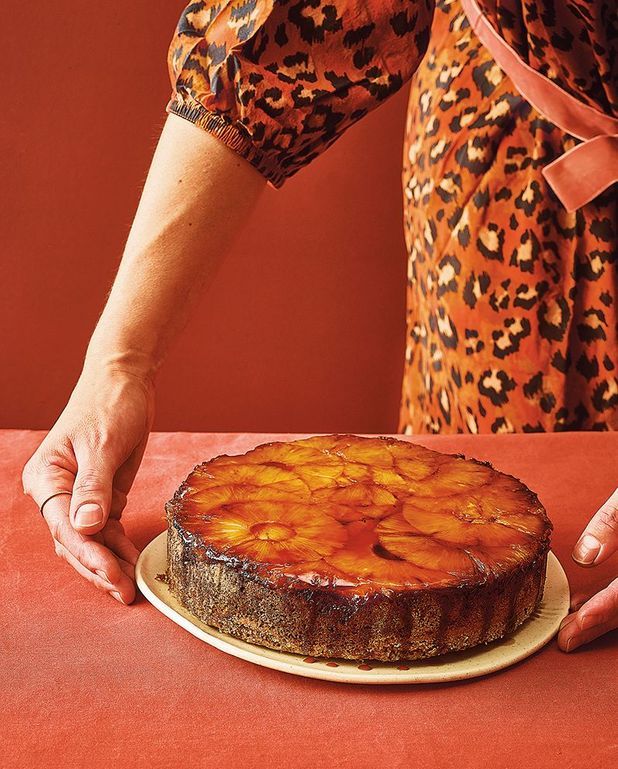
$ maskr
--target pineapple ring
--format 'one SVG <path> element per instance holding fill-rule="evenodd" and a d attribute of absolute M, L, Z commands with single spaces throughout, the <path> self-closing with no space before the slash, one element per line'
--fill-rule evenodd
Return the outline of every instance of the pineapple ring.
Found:
<path fill-rule="evenodd" d="M 402 515 L 412 531 L 452 545 L 466 546 L 482 548 L 486 546 L 518 544 L 522 545 L 530 541 L 529 535 L 522 531 L 498 521 L 483 516 L 482 509 L 475 498 L 449 497 L 449 504 L 431 511 L 420 505 L 416 501 L 404 504 Z"/>
<path fill-rule="evenodd" d="M 406 589 L 423 587 L 430 584 L 435 585 L 448 585 L 452 581 L 448 574 L 444 574 L 437 570 L 424 568 L 408 561 L 384 559 L 376 554 L 373 549 L 369 549 L 353 552 L 342 550 L 337 552 L 327 560 L 328 563 L 345 574 L 354 575 L 356 585 L 370 584 L 378 584 L 382 587 L 393 589 Z"/>
<path fill-rule="evenodd" d="M 439 542 L 431 537 L 411 532 L 410 525 L 402 515 L 395 515 L 381 521 L 375 529 L 380 543 L 388 552 L 400 557 L 413 564 L 429 569 L 436 569 L 451 574 L 473 576 L 476 571 L 475 561 L 462 549 L 451 543 Z"/>
<path fill-rule="evenodd" d="M 203 521 L 199 528 L 199 533 L 214 548 L 229 556 L 234 556 L 281 565 L 318 559 L 343 546 L 347 538 L 347 532 L 342 524 L 314 507 L 301 504 L 282 504 L 272 501 L 230 504 Z"/>

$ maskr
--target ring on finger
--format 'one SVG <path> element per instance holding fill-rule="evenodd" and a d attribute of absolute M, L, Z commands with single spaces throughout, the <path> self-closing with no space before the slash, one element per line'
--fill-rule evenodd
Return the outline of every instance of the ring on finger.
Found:
<path fill-rule="evenodd" d="M 42 516 L 43 516 L 43 511 L 45 506 L 49 501 L 58 496 L 63 495 L 67 495 L 71 496 L 73 492 L 67 491 L 58 491 L 46 498 L 40 506 L 39 509 Z"/>

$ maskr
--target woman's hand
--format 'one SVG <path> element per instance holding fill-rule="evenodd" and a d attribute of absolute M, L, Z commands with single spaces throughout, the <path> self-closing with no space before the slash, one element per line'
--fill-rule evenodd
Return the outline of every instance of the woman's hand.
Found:
<path fill-rule="evenodd" d="M 85 371 L 80 378 L 63 413 L 24 468 L 23 489 L 39 506 L 45 502 L 43 514 L 52 535 L 56 553 L 96 587 L 108 592 L 121 603 L 128 604 L 135 598 L 134 567 L 139 552 L 125 534 L 120 518 L 145 449 L 154 414 L 154 390 L 151 381 L 142 375 L 112 367 L 102 366 L 95 371 Z M 53 497 L 57 492 L 70 492 Z"/>
<path fill-rule="evenodd" d="M 558 637 L 558 644 L 561 649 L 568 652 L 618 627 L 618 577 L 606 587 L 588 600 L 581 596 L 573 596 L 571 603 L 572 612 L 562 621 Z M 591 567 L 602 563 L 618 549 L 618 490 L 616 490 L 593 517 L 574 548 L 572 557 L 580 566 Z"/>

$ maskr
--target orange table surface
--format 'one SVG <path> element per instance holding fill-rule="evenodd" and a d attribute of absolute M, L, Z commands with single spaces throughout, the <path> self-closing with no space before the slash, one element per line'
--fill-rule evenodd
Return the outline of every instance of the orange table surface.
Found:
<path fill-rule="evenodd" d="M 554 641 L 530 658 L 504 671 L 462 683 L 391 686 L 344 685 L 293 676 L 243 662 L 204 644 L 163 616 L 141 596 L 129 609 L 91 587 L 55 556 L 47 529 L 33 503 L 22 495 L 19 476 L 22 466 L 44 435 L 40 432 L 0 430 L 0 475 L 5 501 L 2 526 L 2 629 L 0 653 L 0 766 L 5 767 L 203 767 L 259 769 L 413 767 L 431 768 L 608 767 L 618 763 L 618 742 L 615 714 L 618 659 L 616 631 L 569 655 L 560 652 Z M 580 569 L 570 559 L 570 549 L 589 517 L 617 486 L 618 434 L 572 433 L 486 436 L 439 436 L 414 439 L 426 446 L 490 461 L 499 469 L 518 476 L 540 495 L 556 528 L 551 546 L 567 571 L 573 591 L 593 591 L 608 583 L 617 569 L 616 559 L 594 569 Z M 299 435 L 153 433 L 124 517 L 127 530 L 141 548 L 165 528 L 163 505 L 195 464 L 219 453 L 241 453 L 263 441 L 291 439 Z"/>

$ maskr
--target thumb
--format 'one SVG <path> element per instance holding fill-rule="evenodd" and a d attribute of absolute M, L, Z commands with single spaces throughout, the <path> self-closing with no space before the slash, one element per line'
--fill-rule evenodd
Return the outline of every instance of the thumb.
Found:
<path fill-rule="evenodd" d="M 590 521 L 573 550 L 573 559 L 582 566 L 591 566 L 600 563 L 605 560 L 618 549 L 618 488 L 600 508 Z"/>
<path fill-rule="evenodd" d="M 94 534 L 101 530 L 106 523 L 110 513 L 115 468 L 107 457 L 93 449 L 87 449 L 81 452 L 76 451 L 77 467 L 70 506 L 70 521 L 74 529 L 82 533 L 90 535 Z"/>

